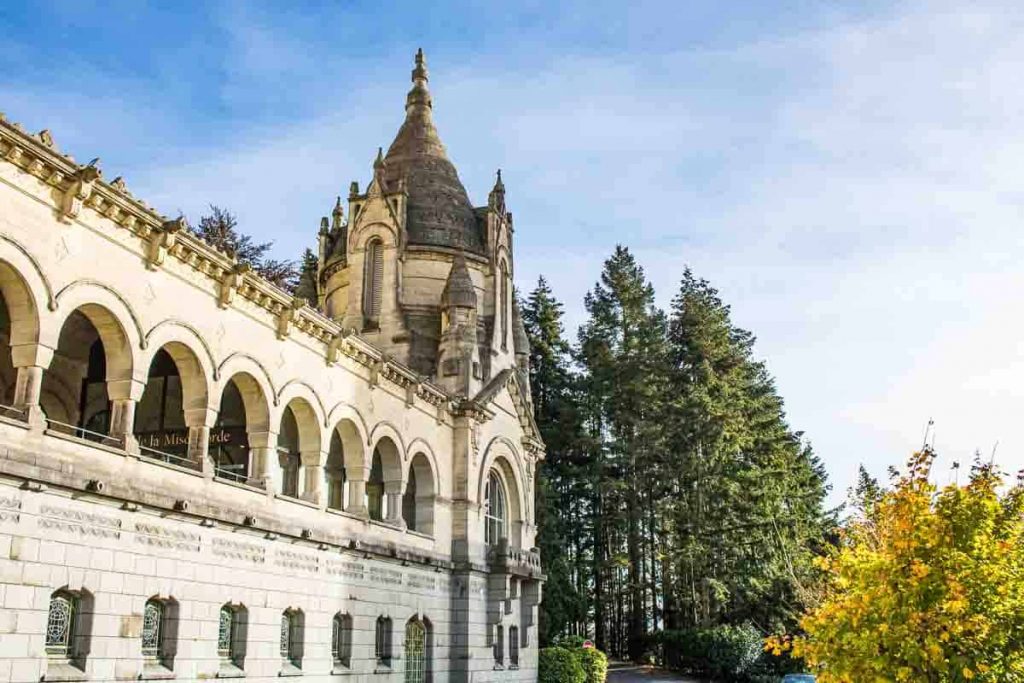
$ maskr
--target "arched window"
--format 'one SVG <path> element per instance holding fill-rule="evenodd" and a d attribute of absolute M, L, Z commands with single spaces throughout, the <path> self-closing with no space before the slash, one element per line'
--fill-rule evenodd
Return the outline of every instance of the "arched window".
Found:
<path fill-rule="evenodd" d="M 372 239 L 367 243 L 364 258 L 363 289 L 363 312 L 366 329 L 379 329 L 383 283 L 383 243 L 378 239 Z"/>
<path fill-rule="evenodd" d="M 507 538 L 506 523 L 507 506 L 505 492 L 500 478 L 496 472 L 492 471 L 488 477 L 485 493 L 484 509 L 485 515 L 485 542 L 489 545 L 497 545 L 502 538 Z"/>
<path fill-rule="evenodd" d="M 390 618 L 382 615 L 377 618 L 375 636 L 375 656 L 378 663 L 385 666 L 390 666 L 392 657 L 392 638 L 391 634 L 392 622 Z"/>
<path fill-rule="evenodd" d="M 240 674 L 244 666 L 246 641 L 247 611 L 244 606 L 227 604 L 221 607 L 219 615 L 218 642 L 218 655 L 220 659 L 220 671 L 225 674 Z"/>
<path fill-rule="evenodd" d="M 80 607 L 77 596 L 63 591 L 58 591 L 51 596 L 48 615 L 45 646 L 48 654 L 62 656 L 71 656 L 75 642 L 77 621 Z"/>
<path fill-rule="evenodd" d="M 347 614 L 338 613 L 334 616 L 332 624 L 332 656 L 335 666 L 340 667 L 349 668 L 351 664 L 352 624 L 352 617 Z"/>
<path fill-rule="evenodd" d="M 366 484 L 367 506 L 370 519 L 381 522 L 384 518 L 384 477 L 382 459 L 379 449 L 375 449 L 372 461 L 368 480 Z"/>
<path fill-rule="evenodd" d="M 502 350 L 507 350 L 508 347 L 509 313 L 510 306 L 509 301 L 509 293 L 510 287 L 507 263 L 503 259 L 500 266 L 499 304 L 500 308 L 500 323 L 501 345 Z"/>
<path fill-rule="evenodd" d="M 422 622 L 415 618 L 407 622 L 404 647 L 405 661 L 405 683 L 425 683 L 427 679 L 427 630 Z"/>
<path fill-rule="evenodd" d="M 86 659 L 89 653 L 92 609 L 92 595 L 85 591 L 72 591 L 61 589 L 51 594 L 47 618 L 45 638 L 45 649 L 55 675 L 60 675 L 60 669 L 65 669 L 64 673 L 69 677 L 77 677 L 85 671 Z"/>
<path fill-rule="evenodd" d="M 509 629 L 509 664 L 511 669 L 518 669 L 519 661 L 519 630 L 517 626 L 511 626 Z"/>
<path fill-rule="evenodd" d="M 174 652 L 176 641 L 176 602 L 172 599 L 152 598 L 145 603 L 143 614 L 141 646 L 145 670 L 150 673 L 170 673 L 173 669 Z"/>
<path fill-rule="evenodd" d="M 303 649 L 303 616 L 300 610 L 289 609 L 282 613 L 280 625 L 280 653 L 282 661 L 282 671 L 287 672 L 301 669 Z"/>

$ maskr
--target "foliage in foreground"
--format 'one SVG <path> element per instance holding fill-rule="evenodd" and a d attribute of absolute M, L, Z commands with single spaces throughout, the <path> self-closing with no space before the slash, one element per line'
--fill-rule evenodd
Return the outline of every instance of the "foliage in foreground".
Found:
<path fill-rule="evenodd" d="M 579 660 L 585 674 L 585 683 L 605 683 L 607 675 L 608 663 L 608 659 L 604 652 L 592 647 L 586 648 L 581 647 L 573 651 Z"/>
<path fill-rule="evenodd" d="M 769 638 L 765 648 L 776 654 L 786 651 L 804 659 L 818 674 L 820 683 L 856 683 L 885 680 L 943 683 L 967 681 L 1024 682 L 1024 487 L 1021 480 L 1001 495 L 1002 478 L 991 465 L 975 464 L 966 486 L 950 485 L 940 490 L 928 481 L 934 454 L 927 448 L 911 459 L 907 472 L 895 481 L 893 490 L 868 497 L 844 533 L 841 544 L 818 563 L 826 578 L 820 602 L 801 619 L 802 635 Z"/>
<path fill-rule="evenodd" d="M 539 660 L 538 683 L 586 683 L 586 675 L 579 659 L 572 650 L 561 647 L 542 648 L 539 653 Z"/>

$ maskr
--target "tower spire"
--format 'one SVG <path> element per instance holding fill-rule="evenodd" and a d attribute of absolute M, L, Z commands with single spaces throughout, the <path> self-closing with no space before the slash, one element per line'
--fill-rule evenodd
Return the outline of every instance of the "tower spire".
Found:
<path fill-rule="evenodd" d="M 432 103 L 429 91 L 427 85 L 429 78 L 425 56 L 421 47 L 415 55 L 415 66 L 412 71 L 411 78 L 413 85 L 407 96 L 407 100 L 406 107 L 407 111 L 412 107 L 419 105 L 432 108 Z"/>

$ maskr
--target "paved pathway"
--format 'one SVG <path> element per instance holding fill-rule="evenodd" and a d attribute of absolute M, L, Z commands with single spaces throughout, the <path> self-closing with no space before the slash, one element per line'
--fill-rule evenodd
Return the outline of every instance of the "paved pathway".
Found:
<path fill-rule="evenodd" d="M 683 677 L 677 674 L 649 667 L 643 667 L 625 663 L 615 662 L 610 666 L 608 676 L 608 683 L 698 683 L 695 679 Z"/>

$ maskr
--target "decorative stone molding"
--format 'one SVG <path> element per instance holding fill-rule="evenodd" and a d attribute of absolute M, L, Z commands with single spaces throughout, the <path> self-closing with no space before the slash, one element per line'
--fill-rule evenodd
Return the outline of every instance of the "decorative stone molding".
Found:
<path fill-rule="evenodd" d="M 176 219 L 165 221 L 159 230 L 152 232 L 149 238 L 149 247 L 147 257 L 147 268 L 154 270 L 163 265 L 168 251 L 175 247 L 179 233 L 187 231 L 188 226 L 184 216 Z"/>
<path fill-rule="evenodd" d="M 226 308 L 231 305 L 234 300 L 236 294 L 251 270 L 251 265 L 244 263 L 237 263 L 224 276 L 221 282 L 218 300 L 218 305 L 222 308 Z"/>
<path fill-rule="evenodd" d="M 72 177 L 70 186 L 65 192 L 62 202 L 61 210 L 64 219 L 68 221 L 77 218 L 84 204 L 92 198 L 93 189 L 96 182 L 102 175 L 100 169 L 93 165 L 98 160 L 94 160 L 90 165 L 78 169 Z M 7 159 L 17 164 L 17 159 L 11 159 L 9 154 Z M 103 199 L 97 196 L 97 200 Z"/>

